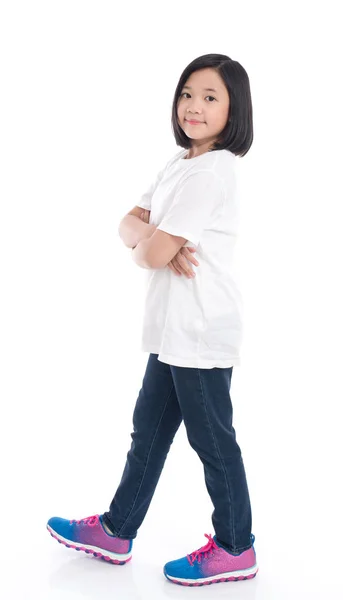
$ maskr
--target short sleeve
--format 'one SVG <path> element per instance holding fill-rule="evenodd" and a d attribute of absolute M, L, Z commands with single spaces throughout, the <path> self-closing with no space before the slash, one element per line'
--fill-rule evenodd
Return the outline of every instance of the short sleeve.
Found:
<path fill-rule="evenodd" d="M 137 206 L 141 207 L 147 210 L 151 210 L 151 200 L 154 193 L 158 185 L 162 178 L 165 168 L 163 168 L 158 174 L 155 180 L 150 186 L 146 192 L 142 195 L 140 200 L 137 204 Z"/>
<path fill-rule="evenodd" d="M 182 183 L 177 190 L 175 196 L 171 205 L 163 218 L 157 228 L 172 235 L 184 237 L 195 245 L 198 245 L 203 231 L 208 228 L 211 221 L 219 212 L 223 204 L 224 198 L 224 189 L 222 181 L 218 175 L 209 170 L 203 170 L 189 175 Z"/>

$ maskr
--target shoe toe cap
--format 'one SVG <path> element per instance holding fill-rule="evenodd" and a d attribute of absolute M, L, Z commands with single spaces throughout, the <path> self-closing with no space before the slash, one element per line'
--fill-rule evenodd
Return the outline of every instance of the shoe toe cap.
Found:
<path fill-rule="evenodd" d="M 47 524 L 53 531 L 62 536 L 68 538 L 71 530 L 71 525 L 69 520 L 63 518 L 57 517 L 52 517 L 48 520 Z"/>
<path fill-rule="evenodd" d="M 167 577 L 173 577 L 183 579 L 191 579 L 195 578 L 199 575 L 198 571 L 198 563 L 194 563 L 191 566 L 186 556 L 180 559 L 166 563 L 164 567 L 164 575 Z"/>

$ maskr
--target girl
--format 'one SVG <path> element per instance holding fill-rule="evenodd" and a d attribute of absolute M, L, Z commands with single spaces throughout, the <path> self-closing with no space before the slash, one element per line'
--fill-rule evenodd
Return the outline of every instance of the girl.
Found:
<path fill-rule="evenodd" d="M 184 70 L 176 87 L 172 110 L 172 125 L 177 145 L 183 147 L 167 164 L 140 202 L 121 222 L 119 232 L 125 244 L 132 249 L 132 257 L 139 266 L 148 269 L 149 282 L 145 305 L 142 350 L 149 353 L 146 370 L 134 412 L 132 442 L 120 484 L 107 512 L 75 521 L 53 517 L 46 524 L 51 535 L 67 546 L 90 553 L 116 564 L 126 564 L 131 558 L 132 544 L 148 510 L 169 450 L 180 424 L 184 421 L 189 442 L 203 463 L 206 486 L 214 506 L 212 517 L 215 536 L 205 534 L 208 541 L 203 547 L 165 565 L 163 574 L 172 582 L 188 586 L 254 578 L 258 571 L 254 546 L 254 536 L 251 532 L 252 518 L 249 494 L 243 460 L 232 422 L 233 412 L 230 394 L 233 367 L 240 364 L 239 354 L 242 337 L 242 299 L 234 277 L 234 250 L 237 234 L 238 212 L 235 173 L 235 159 L 248 153 L 253 141 L 252 105 L 248 75 L 238 62 L 220 54 L 208 54 L 195 59 Z M 192 255 L 196 249 L 199 261 Z M 190 263 L 198 268 L 193 273 Z"/>

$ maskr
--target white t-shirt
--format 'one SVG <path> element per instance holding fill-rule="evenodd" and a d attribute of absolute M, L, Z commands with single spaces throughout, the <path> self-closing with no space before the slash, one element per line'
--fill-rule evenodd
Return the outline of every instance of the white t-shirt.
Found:
<path fill-rule="evenodd" d="M 159 229 L 176 236 L 181 236 L 189 240 L 184 245 L 196 247 L 197 251 L 191 254 L 199 261 L 199 267 L 189 263 L 196 276 L 190 279 L 183 274 L 178 277 L 169 267 L 147 270 L 147 289 L 144 313 L 142 351 L 157 354 L 160 361 L 175 366 L 199 368 L 224 368 L 240 365 L 240 348 L 242 339 L 243 301 L 235 276 L 234 249 L 237 236 L 238 218 L 235 166 L 236 156 L 228 150 L 214 150 L 190 159 L 185 158 L 189 150 L 182 149 L 170 160 L 138 203 L 140 207 L 150 210 L 150 221 Z"/>

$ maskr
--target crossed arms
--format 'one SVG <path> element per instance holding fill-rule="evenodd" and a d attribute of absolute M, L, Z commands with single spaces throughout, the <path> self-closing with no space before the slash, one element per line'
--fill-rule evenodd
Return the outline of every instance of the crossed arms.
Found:
<path fill-rule="evenodd" d="M 152 224 L 143 222 L 139 216 L 143 209 L 137 206 L 124 217 L 120 223 L 118 229 L 119 235 L 126 246 L 132 248 L 132 256 L 137 265 L 143 268 L 150 269 L 161 269 L 167 266 L 181 248 L 187 242 L 186 238 L 172 235 L 158 229 Z"/>

